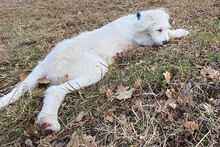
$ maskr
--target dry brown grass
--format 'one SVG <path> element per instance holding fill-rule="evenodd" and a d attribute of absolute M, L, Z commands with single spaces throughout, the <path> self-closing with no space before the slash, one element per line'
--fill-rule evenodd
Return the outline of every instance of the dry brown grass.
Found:
<path fill-rule="evenodd" d="M 33 125 L 36 117 L 42 105 L 42 92 L 45 87 L 40 85 L 41 91 L 35 93 L 31 96 L 25 96 L 14 104 L 0 110 L 0 140 L 1 146 L 23 146 L 31 142 L 36 146 L 66 146 L 74 137 L 75 132 L 85 140 L 80 143 L 88 143 L 85 136 L 92 136 L 97 146 L 216 146 L 220 146 L 220 92 L 219 79 L 201 76 L 201 72 L 206 66 L 219 72 L 220 68 L 220 32 L 219 11 L 220 3 L 216 0 L 183 1 L 179 0 L 150 0 L 142 1 L 134 0 L 114 1 L 102 0 L 98 1 L 82 0 L 58 0 L 54 1 L 40 0 L 2 0 L 0 4 L 0 51 L 1 55 L 0 62 L 0 95 L 6 94 L 18 81 L 17 75 L 23 71 L 29 71 L 49 52 L 56 42 L 77 35 L 80 31 L 92 30 L 102 26 L 124 15 L 156 7 L 166 7 L 171 16 L 171 23 L 174 28 L 184 28 L 190 31 L 191 35 L 180 40 L 172 40 L 165 48 L 143 47 L 134 46 L 134 50 L 130 51 L 117 61 L 116 68 L 109 71 L 106 77 L 97 84 L 70 94 L 66 98 L 60 109 L 59 118 L 62 127 L 60 132 L 46 137 L 35 132 Z M 115 85 L 120 85 L 134 87 L 134 82 L 139 79 L 143 82 L 136 90 L 131 99 L 119 101 L 115 97 L 116 90 Z M 166 71 L 171 72 L 171 82 L 167 85 L 162 74 Z M 104 93 L 100 92 L 99 88 L 111 89 L 112 99 Z M 185 96 L 181 96 L 182 92 L 186 91 L 187 84 L 191 82 L 192 86 Z M 177 108 L 166 103 L 177 101 Z M 84 114 L 83 119 L 76 120 L 78 114 Z M 136 65 L 140 60 L 144 61 L 141 65 Z"/>

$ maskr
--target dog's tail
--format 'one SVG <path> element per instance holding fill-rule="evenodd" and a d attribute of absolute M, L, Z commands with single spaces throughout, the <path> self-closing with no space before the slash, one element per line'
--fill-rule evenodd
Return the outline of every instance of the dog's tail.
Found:
<path fill-rule="evenodd" d="M 20 83 L 19 83 L 13 88 L 11 92 L 4 96 L 0 98 L 0 108 L 1 108 L 13 102 L 14 102 L 19 99 L 19 98 L 22 94 L 32 90 L 38 85 L 37 79 L 45 77 L 46 74 L 45 73 L 44 66 L 42 64 L 38 64 L 33 70 L 25 79 L 25 80 Z"/>

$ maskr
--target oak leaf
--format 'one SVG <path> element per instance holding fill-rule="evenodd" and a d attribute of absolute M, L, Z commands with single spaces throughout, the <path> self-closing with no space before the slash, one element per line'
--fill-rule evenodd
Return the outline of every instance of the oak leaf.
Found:
<path fill-rule="evenodd" d="M 128 86 L 126 87 L 120 85 L 119 87 L 118 85 L 117 94 L 116 92 L 117 97 L 116 98 L 120 100 L 131 98 L 131 97 L 135 90 L 135 88 L 131 88 L 132 89 L 128 90 L 129 88 Z"/>

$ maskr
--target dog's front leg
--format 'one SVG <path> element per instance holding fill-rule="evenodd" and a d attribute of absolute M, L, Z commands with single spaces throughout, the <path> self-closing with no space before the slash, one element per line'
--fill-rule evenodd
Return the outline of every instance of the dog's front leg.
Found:
<path fill-rule="evenodd" d="M 168 33 L 169 38 L 180 38 L 189 34 L 189 31 L 182 29 L 178 29 L 174 30 L 169 30 Z"/>
<path fill-rule="evenodd" d="M 60 125 L 58 122 L 58 110 L 66 94 L 71 92 L 72 91 L 78 90 L 83 87 L 86 87 L 97 82 L 104 76 L 108 69 L 104 66 L 97 68 L 97 65 L 94 65 L 94 67 L 90 68 L 89 72 L 82 73 L 81 75 L 76 78 L 65 83 L 57 86 L 52 86 L 47 89 L 45 93 L 45 97 L 44 102 L 42 109 L 37 118 L 37 122 L 36 122 L 40 128 L 43 134 L 47 135 L 60 130 Z"/>

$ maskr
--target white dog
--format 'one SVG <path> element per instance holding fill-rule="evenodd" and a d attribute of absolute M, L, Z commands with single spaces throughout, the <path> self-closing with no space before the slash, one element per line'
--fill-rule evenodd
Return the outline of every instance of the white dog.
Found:
<path fill-rule="evenodd" d="M 108 70 L 108 66 L 114 62 L 114 56 L 129 49 L 133 43 L 143 46 L 151 46 L 155 44 L 160 45 L 164 45 L 168 43 L 170 37 L 175 38 L 180 38 L 190 33 L 184 29 L 170 30 L 169 16 L 163 8 L 162 8 L 145 11 L 139 12 L 135 15 L 130 15 L 122 17 L 98 29 L 96 29 L 90 32 L 84 32 L 77 36 L 60 42 L 53 49 L 46 57 L 43 61 L 38 64 L 23 82 L 17 84 L 17 86 L 9 93 L 1 98 L 0 99 L 0 108 L 5 106 L 17 100 L 24 93 L 34 89 L 38 84 L 37 80 L 40 78 L 45 78 L 51 81 L 53 85 L 48 88 L 45 93 L 44 103 L 42 109 L 37 118 L 37 123 L 45 133 L 58 131 L 60 129 L 60 125 L 58 122 L 58 110 L 66 94 L 72 91 L 94 84 L 103 78 L 103 77 Z M 68 82 L 62 84 L 58 84 L 61 78 L 67 74 L 68 76 Z"/>

